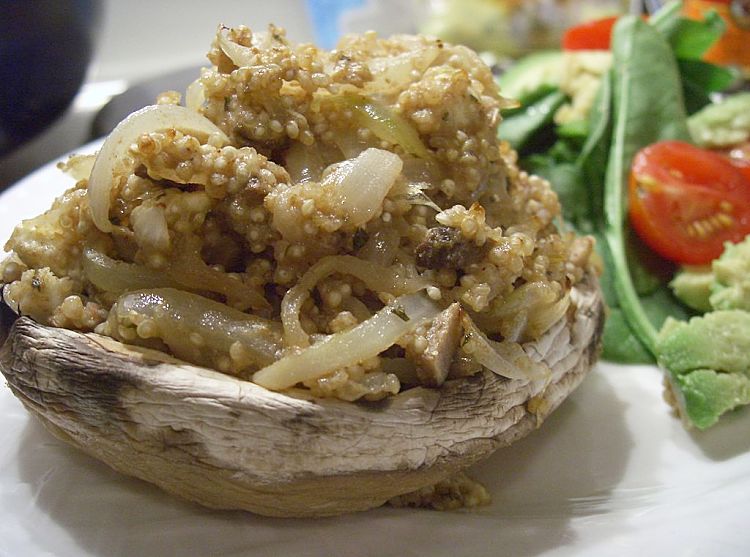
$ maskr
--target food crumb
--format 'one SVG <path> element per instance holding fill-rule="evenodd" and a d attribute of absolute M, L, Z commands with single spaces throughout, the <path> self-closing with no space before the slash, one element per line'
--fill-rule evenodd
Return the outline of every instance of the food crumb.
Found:
<path fill-rule="evenodd" d="M 491 498 L 485 487 L 462 472 L 456 474 L 433 485 L 425 487 L 416 491 L 395 497 L 389 500 L 388 504 L 397 508 L 425 508 L 442 511 L 447 510 L 455 510 L 463 508 L 475 508 L 491 504 Z"/>

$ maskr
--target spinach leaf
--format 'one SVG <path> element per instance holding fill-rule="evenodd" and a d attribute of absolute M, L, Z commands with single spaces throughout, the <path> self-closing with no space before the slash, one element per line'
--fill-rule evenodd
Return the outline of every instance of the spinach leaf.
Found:
<path fill-rule="evenodd" d="M 608 162 L 612 127 L 612 106 L 613 72 L 609 71 L 604 77 L 588 120 L 589 135 L 581 150 L 577 165 L 583 176 L 583 180 L 587 187 L 587 195 L 589 196 L 591 209 L 589 218 L 592 224 L 599 228 L 603 227 L 603 210 L 604 206 L 603 197 L 604 179 Z"/>
<path fill-rule="evenodd" d="M 736 74 L 730 69 L 699 60 L 678 59 L 678 64 L 682 80 L 683 90 L 688 114 L 693 114 L 711 103 L 710 94 L 716 92 L 724 91 L 736 81 Z"/>
<path fill-rule="evenodd" d="M 605 79 L 589 121 L 590 134 L 578 162 L 589 188 L 592 220 L 597 231 L 598 249 L 606 270 L 601 280 L 603 292 L 611 311 L 604 332 L 604 358 L 627 363 L 653 363 L 653 340 L 657 330 L 668 316 L 681 317 L 686 315 L 686 309 L 674 299 L 666 284 L 673 271 L 672 267 L 648 249 L 629 229 L 626 219 L 626 204 L 627 180 L 632 159 L 637 151 L 651 143 L 666 139 L 691 140 L 687 128 L 679 67 L 668 42 L 658 31 L 639 19 L 630 17 L 618 23 L 613 43 L 614 69 Z M 601 183 L 605 181 L 603 194 Z"/>
<path fill-rule="evenodd" d="M 680 0 L 672 0 L 661 8 L 649 18 L 649 23 L 667 38 L 673 34 L 674 30 L 678 25 L 679 18 L 682 18 L 682 8 L 683 2 Z"/>
<path fill-rule="evenodd" d="M 581 141 L 583 144 L 589 135 L 588 122 L 585 120 L 576 120 L 574 121 L 558 125 L 556 131 L 558 136 L 562 138 L 566 138 Z"/>
<path fill-rule="evenodd" d="M 546 126 L 552 123 L 555 111 L 566 101 L 566 95 L 558 90 L 554 90 L 533 103 L 511 114 L 506 114 L 499 130 L 500 139 L 508 141 L 516 150 L 521 151 L 533 136 Z"/>
<path fill-rule="evenodd" d="M 582 173 L 576 163 L 580 153 L 582 141 L 580 137 L 561 137 L 545 152 L 531 155 L 521 161 L 521 166 L 529 172 L 540 176 L 548 180 L 558 195 L 562 208 L 564 219 L 580 232 L 589 231 L 591 227 L 587 226 L 593 209 L 590 204 L 590 197 Z"/>
<path fill-rule="evenodd" d="M 692 114 L 711 103 L 710 94 L 725 90 L 735 81 L 736 75 L 729 69 L 702 61 L 702 57 L 714 43 L 718 41 L 726 30 L 726 23 L 716 11 L 709 11 L 702 22 L 681 16 L 681 2 L 672 2 L 651 17 L 650 23 L 668 42 L 678 62 L 687 114 Z"/>
<path fill-rule="evenodd" d="M 565 218 L 571 222 L 579 233 L 589 233 L 595 235 L 597 250 L 605 270 L 600 279 L 603 295 L 609 310 L 603 333 L 603 357 L 607 360 L 631 364 L 653 364 L 654 359 L 650 351 L 633 332 L 622 311 L 615 290 L 612 257 L 603 233 L 604 223 L 603 215 L 604 207 L 603 189 L 611 142 L 613 112 L 613 71 L 605 75 L 587 123 L 589 134 L 576 162 L 576 181 L 561 182 L 563 188 L 577 185 L 578 189 L 569 194 L 553 181 L 563 203 L 574 201 L 576 205 L 572 208 L 563 206 Z M 638 291 L 652 292 L 655 286 L 648 273 L 636 272 L 637 282 L 645 284 Z M 632 261 L 637 261 L 636 257 L 628 257 Z"/>
<path fill-rule="evenodd" d="M 562 163 L 572 163 L 577 160 L 582 146 L 582 141 L 576 137 L 561 137 L 554 143 L 547 153 L 548 156 L 557 162 Z"/>
<path fill-rule="evenodd" d="M 636 292 L 639 296 L 647 296 L 653 293 L 663 284 L 669 281 L 674 273 L 674 267 L 667 263 L 657 255 L 640 240 L 629 226 L 624 230 L 626 256 L 630 265 L 630 272 Z"/>
<path fill-rule="evenodd" d="M 603 233 L 599 230 L 595 235 L 597 242 L 597 251 L 600 255 L 604 264 L 605 271 L 600 279 L 603 295 L 609 309 L 608 317 L 604 327 L 603 338 L 603 355 L 606 359 L 622 363 L 654 363 L 654 359 L 649 349 L 641 341 L 628 322 L 620 306 L 614 283 L 615 279 L 613 259 L 610 250 Z"/>
<path fill-rule="evenodd" d="M 671 5 L 663 9 L 664 13 L 650 23 L 668 40 L 674 54 L 678 59 L 697 60 L 701 58 L 714 43 L 718 41 L 726 30 L 726 23 L 716 11 L 709 11 L 703 21 L 699 21 L 682 17 L 679 10 Z M 676 3 L 678 8 L 680 3 Z"/>
<path fill-rule="evenodd" d="M 607 360 L 625 364 L 654 364 L 655 360 L 651 353 L 638 339 L 633 333 L 620 307 L 610 307 L 604 329 L 602 342 L 603 346 L 602 357 Z"/>
<path fill-rule="evenodd" d="M 638 338 L 634 333 L 620 307 L 610 307 L 608 316 L 603 335 L 603 357 L 608 360 L 628 364 L 655 364 L 655 359 L 651 352 Z M 689 312 L 681 306 L 677 305 L 670 292 L 665 289 L 659 289 L 652 294 L 641 298 L 641 302 L 645 308 L 647 314 L 652 323 L 663 323 L 667 317 L 684 320 L 690 317 Z"/>
<path fill-rule="evenodd" d="M 718 92 L 723 91 L 733 84 L 736 79 L 736 73 L 728 68 L 716 65 L 699 60 L 692 60 L 678 59 L 678 66 L 682 79 L 690 81 L 707 93 Z"/>
<path fill-rule="evenodd" d="M 523 98 L 518 99 L 519 106 L 515 108 L 510 108 L 502 110 L 502 114 L 504 118 L 508 118 L 517 115 L 521 114 L 527 111 L 529 107 L 553 93 L 559 91 L 559 87 L 547 84 L 542 84 L 537 88 L 526 93 Z"/>
<path fill-rule="evenodd" d="M 655 28 L 635 16 L 625 16 L 619 20 L 614 29 L 612 45 L 614 60 L 614 115 L 612 141 L 605 182 L 604 235 L 611 254 L 614 289 L 624 316 L 633 331 L 649 351 L 653 352 L 658 321 L 663 315 L 681 311 L 681 306 L 655 291 L 653 296 L 659 295 L 659 311 L 654 323 L 644 309 L 644 305 L 638 296 L 631 273 L 626 240 L 626 203 L 627 179 L 632 160 L 637 151 L 650 144 L 669 139 L 690 140 L 678 66 L 669 44 Z"/>
<path fill-rule="evenodd" d="M 641 298 L 641 302 L 649 319 L 656 328 L 659 330 L 668 317 L 671 317 L 678 320 L 686 320 L 695 314 L 677 300 L 669 288 L 664 287 L 658 289 L 651 294 Z"/>

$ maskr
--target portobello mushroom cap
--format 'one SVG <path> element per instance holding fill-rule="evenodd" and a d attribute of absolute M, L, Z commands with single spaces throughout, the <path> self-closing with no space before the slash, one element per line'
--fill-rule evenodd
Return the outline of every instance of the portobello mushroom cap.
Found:
<path fill-rule="evenodd" d="M 212 370 L 190 365 L 158 352 L 122 344 L 108 337 L 43 326 L 26 317 L 17 317 L 5 306 L 0 324 L 0 367 L 13 393 L 53 434 L 125 474 L 146 480 L 173 494 L 215 509 L 242 509 L 269 516 L 321 517 L 379 507 L 391 498 L 439 482 L 533 431 L 580 383 L 597 358 L 605 310 L 596 277 L 590 275 L 571 290 L 572 310 L 540 339 L 523 345 L 527 353 L 552 371 L 548 385 L 509 380 L 487 371 L 465 378 L 448 381 L 438 389 L 415 387 L 379 403 L 356 403 L 314 398 L 302 391 L 278 393 Z"/>

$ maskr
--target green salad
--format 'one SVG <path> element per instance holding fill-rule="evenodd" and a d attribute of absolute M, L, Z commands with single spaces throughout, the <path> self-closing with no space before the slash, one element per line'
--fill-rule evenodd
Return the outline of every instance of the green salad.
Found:
<path fill-rule="evenodd" d="M 681 2 L 673 2 L 647 19 L 628 15 L 590 27 L 564 50 L 536 53 L 522 60 L 498 79 L 504 94 L 520 100 L 520 107 L 506 111 L 499 134 L 519 151 L 524 169 L 548 178 L 559 194 L 566 223 L 580 233 L 595 235 L 603 268 L 602 285 L 610 310 L 604 337 L 604 359 L 624 363 L 656 363 L 665 371 L 668 394 L 688 427 L 709 428 L 727 411 L 750 402 L 750 278 L 750 239 L 743 241 L 750 232 L 750 148 L 750 94 L 726 94 L 739 78 L 734 70 L 704 62 L 701 57 L 724 33 L 724 21 L 713 12 L 698 22 L 681 16 Z"/>

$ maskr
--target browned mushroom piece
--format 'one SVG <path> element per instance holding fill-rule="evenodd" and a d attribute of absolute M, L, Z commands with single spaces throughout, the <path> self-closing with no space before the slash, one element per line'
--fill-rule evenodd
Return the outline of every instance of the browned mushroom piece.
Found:
<path fill-rule="evenodd" d="M 438 387 L 443 384 L 447 377 L 462 335 L 461 315 L 462 311 L 460 304 L 453 303 L 437 317 L 436 317 L 426 335 L 427 346 L 424 352 L 417 357 L 417 375 L 421 383 L 428 386 Z"/>

